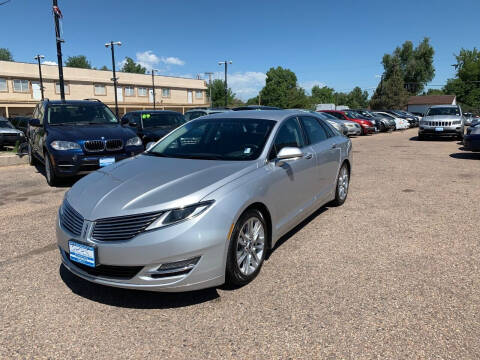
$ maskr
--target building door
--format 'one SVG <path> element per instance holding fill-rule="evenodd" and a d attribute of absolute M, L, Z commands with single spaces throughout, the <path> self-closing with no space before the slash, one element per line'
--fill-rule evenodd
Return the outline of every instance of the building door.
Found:
<path fill-rule="evenodd" d="M 187 103 L 189 104 L 193 103 L 193 92 L 190 90 L 188 90 L 187 95 Z"/>
<path fill-rule="evenodd" d="M 37 100 L 41 100 L 41 93 L 40 84 L 41 83 L 32 81 L 32 95 L 33 99 Z"/>
<path fill-rule="evenodd" d="M 149 89 L 149 102 L 152 103 L 153 103 L 153 89 Z"/>
<path fill-rule="evenodd" d="M 123 88 L 117 86 L 117 98 L 118 102 L 123 102 Z"/>

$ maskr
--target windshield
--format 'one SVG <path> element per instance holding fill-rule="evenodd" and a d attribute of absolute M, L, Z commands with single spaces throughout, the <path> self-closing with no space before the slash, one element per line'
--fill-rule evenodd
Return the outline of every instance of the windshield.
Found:
<path fill-rule="evenodd" d="M 353 111 L 344 111 L 344 112 L 349 118 L 353 118 L 354 119 L 359 118 L 359 114 Z"/>
<path fill-rule="evenodd" d="M 143 128 L 168 127 L 177 127 L 185 123 L 185 120 L 182 114 L 173 112 L 171 113 L 166 112 L 164 113 L 142 113 L 142 116 L 141 116 L 143 124 Z"/>
<path fill-rule="evenodd" d="M 378 113 L 379 115 L 384 117 L 388 119 L 394 119 L 396 118 L 391 115 L 386 113 Z"/>
<path fill-rule="evenodd" d="M 200 119 L 193 122 L 190 122 L 179 128 L 166 137 L 150 150 L 146 153 L 150 155 L 167 157 L 210 160 L 253 160 L 259 157 L 271 131 L 275 125 L 274 121 L 268 120 L 246 119 L 208 119 L 202 120 Z"/>
<path fill-rule="evenodd" d="M 10 122 L 6 120 L 0 120 L 0 128 L 12 128 L 12 129 L 14 128 Z"/>
<path fill-rule="evenodd" d="M 444 115 L 460 116 L 459 110 L 457 107 L 437 107 L 433 108 L 430 108 L 427 114 L 427 116 Z"/>
<path fill-rule="evenodd" d="M 100 104 L 88 104 L 53 104 L 48 107 L 48 123 L 52 125 L 65 124 L 117 124 L 118 122 L 115 116 L 107 106 Z"/>

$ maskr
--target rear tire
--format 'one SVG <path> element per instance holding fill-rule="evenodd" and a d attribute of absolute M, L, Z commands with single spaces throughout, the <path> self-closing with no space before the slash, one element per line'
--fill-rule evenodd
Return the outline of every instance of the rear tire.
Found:
<path fill-rule="evenodd" d="M 335 198 L 332 202 L 332 206 L 339 206 L 343 205 L 347 198 L 350 181 L 350 172 L 348 167 L 346 163 L 343 163 L 341 168 L 337 177 L 336 187 Z"/>
<path fill-rule="evenodd" d="M 245 285 L 254 279 L 259 273 L 265 258 L 269 236 L 266 222 L 262 213 L 256 209 L 249 209 L 241 215 L 235 226 L 230 239 L 226 267 L 226 284 L 230 286 L 237 287 Z"/>

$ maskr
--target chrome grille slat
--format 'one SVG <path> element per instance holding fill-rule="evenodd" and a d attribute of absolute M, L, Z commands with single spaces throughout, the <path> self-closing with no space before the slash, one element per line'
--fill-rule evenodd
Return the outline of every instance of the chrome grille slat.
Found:
<path fill-rule="evenodd" d="M 164 213 L 162 212 L 154 212 L 156 213 L 151 213 L 136 215 L 131 215 L 122 217 L 118 217 L 96 220 L 92 234 L 93 239 L 101 241 L 121 241 L 130 240 L 143 231 L 158 218 Z"/>
<path fill-rule="evenodd" d="M 80 236 L 82 229 L 84 221 L 83 217 L 79 213 L 75 211 L 67 201 L 64 201 L 63 206 L 62 204 L 63 210 L 63 215 L 61 212 L 60 221 L 61 225 L 67 230 L 74 235 Z"/>
<path fill-rule="evenodd" d="M 101 140 L 87 140 L 89 141 L 85 141 L 84 144 L 85 150 L 89 151 L 90 152 L 100 152 L 105 150 L 105 141 Z"/>
<path fill-rule="evenodd" d="M 117 151 L 122 149 L 123 147 L 123 141 L 119 139 L 113 139 L 111 140 L 107 140 L 105 146 L 107 151 Z"/>

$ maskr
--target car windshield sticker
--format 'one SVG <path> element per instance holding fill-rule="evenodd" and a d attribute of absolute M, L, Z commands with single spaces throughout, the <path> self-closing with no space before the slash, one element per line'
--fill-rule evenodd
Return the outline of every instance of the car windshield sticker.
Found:
<path fill-rule="evenodd" d="M 149 114 L 142 114 L 142 119 L 147 119 L 151 117 L 151 115 Z"/>
<path fill-rule="evenodd" d="M 244 154 L 250 154 L 251 152 L 251 148 L 247 148 L 244 150 Z"/>

